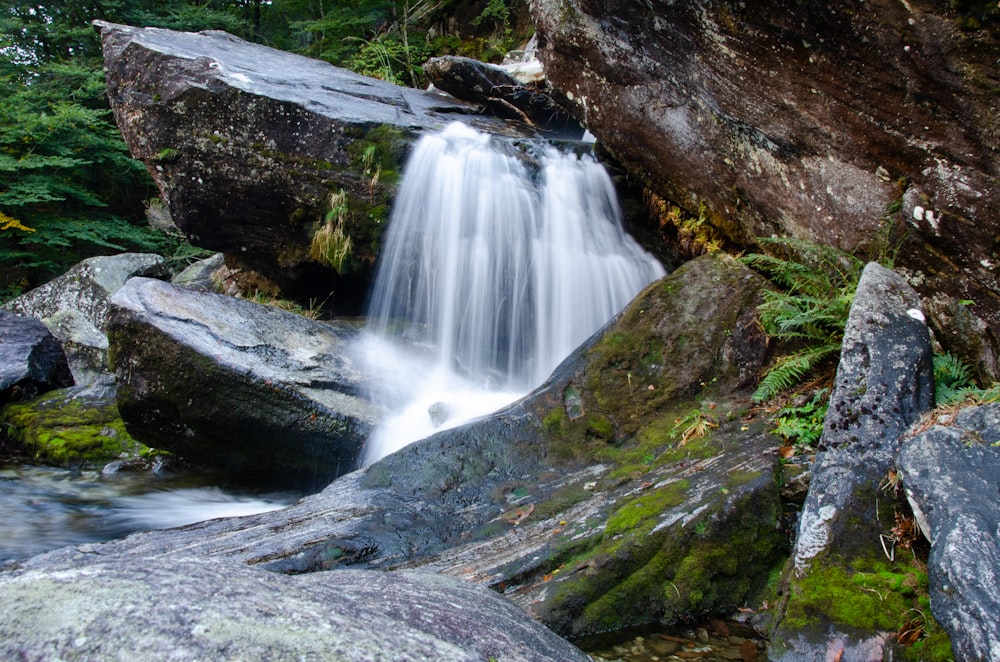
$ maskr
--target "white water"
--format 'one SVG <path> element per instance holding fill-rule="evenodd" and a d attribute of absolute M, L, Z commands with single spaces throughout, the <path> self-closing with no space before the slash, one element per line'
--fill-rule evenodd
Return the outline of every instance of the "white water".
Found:
<path fill-rule="evenodd" d="M 421 138 L 407 166 L 387 232 L 370 308 L 366 354 L 382 388 L 374 397 L 394 412 L 370 437 L 365 456 L 366 465 L 422 437 L 496 410 L 539 385 L 564 358 L 617 313 L 650 282 L 664 275 L 663 267 L 623 231 L 615 190 L 605 170 L 593 159 L 546 148 L 538 156 L 538 173 L 528 166 L 526 156 L 508 153 L 487 136 L 457 122 L 440 133 Z"/>

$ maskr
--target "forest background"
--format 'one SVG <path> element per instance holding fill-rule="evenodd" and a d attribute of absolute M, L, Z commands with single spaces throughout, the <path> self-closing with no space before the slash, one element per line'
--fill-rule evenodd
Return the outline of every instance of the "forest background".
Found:
<path fill-rule="evenodd" d="M 494 62 L 532 32 L 524 0 L 53 0 L 46 2 L 0 0 L 0 303 L 57 276 L 85 257 L 129 251 L 155 252 L 181 260 L 195 252 L 178 233 L 154 229 L 146 222 L 145 203 L 157 193 L 143 165 L 130 157 L 112 117 L 106 96 L 100 39 L 90 21 L 98 19 L 138 26 L 152 26 L 189 31 L 219 29 L 255 42 L 323 60 L 399 84 L 422 87 L 426 84 L 420 65 L 433 55 L 458 54 Z"/>

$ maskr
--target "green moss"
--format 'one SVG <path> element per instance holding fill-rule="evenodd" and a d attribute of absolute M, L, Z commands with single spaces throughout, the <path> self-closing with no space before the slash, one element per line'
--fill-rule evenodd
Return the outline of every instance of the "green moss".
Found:
<path fill-rule="evenodd" d="M 159 163 L 170 163 L 175 161 L 180 157 L 180 153 L 177 149 L 167 148 L 162 150 L 153 157 L 153 161 Z"/>
<path fill-rule="evenodd" d="M 0 416 L 7 430 L 7 434 L 38 462 L 56 466 L 82 466 L 95 468 L 117 459 L 145 455 L 155 452 L 131 437 L 126 430 L 113 401 L 96 403 L 66 395 L 76 390 L 50 392 L 30 402 L 7 405 Z"/>
<path fill-rule="evenodd" d="M 879 561 L 858 562 L 858 569 L 849 570 L 836 563 L 815 563 L 808 573 L 793 584 L 793 592 L 785 618 L 785 627 L 794 630 L 804 629 L 821 622 L 821 618 L 842 626 L 868 631 L 896 631 L 906 622 L 908 612 L 917 607 L 916 594 L 927 592 L 927 574 L 916 568 Z"/>
<path fill-rule="evenodd" d="M 729 473 L 726 477 L 726 487 L 730 489 L 748 484 L 760 476 L 760 472 L 744 470 L 737 470 Z"/>
<path fill-rule="evenodd" d="M 601 583 L 596 574 L 560 587 L 552 601 L 558 603 L 580 601 L 586 605 L 576 623 L 576 634 L 619 629 L 652 621 L 673 622 L 739 604 L 762 589 L 763 579 L 783 555 L 787 541 L 773 524 L 779 516 L 780 506 L 775 499 L 765 501 L 758 497 L 751 497 L 739 508 L 742 513 L 754 513 L 757 517 L 742 517 L 721 521 L 708 514 L 688 528 L 677 525 L 652 534 L 641 526 L 612 540 L 605 539 L 576 563 L 576 569 L 599 566 L 606 575 L 612 575 L 617 564 L 630 570 L 614 582 Z M 573 579 L 589 573 L 571 573 Z"/>
<path fill-rule="evenodd" d="M 543 419 L 543 427 L 546 433 L 553 436 L 558 436 L 562 434 L 563 428 L 563 424 L 566 418 L 565 413 L 562 407 L 556 407 L 549 412 Z"/>
<path fill-rule="evenodd" d="M 589 498 L 592 495 L 579 484 L 571 484 L 554 491 L 547 499 L 536 504 L 534 515 L 535 519 L 545 519 L 554 517 L 564 512 L 574 505 Z"/>
<path fill-rule="evenodd" d="M 614 514 L 609 517 L 605 529 L 605 537 L 610 538 L 622 532 L 634 530 L 649 530 L 653 528 L 656 518 L 667 509 L 683 503 L 690 488 L 690 483 L 683 479 L 671 483 L 661 488 L 648 490 L 637 497 L 627 498 L 624 502 L 619 504 Z"/>
<path fill-rule="evenodd" d="M 607 442 L 613 441 L 615 437 L 614 427 L 610 420 L 606 417 L 599 414 L 589 416 L 587 431 L 588 435 L 600 440 Z"/>

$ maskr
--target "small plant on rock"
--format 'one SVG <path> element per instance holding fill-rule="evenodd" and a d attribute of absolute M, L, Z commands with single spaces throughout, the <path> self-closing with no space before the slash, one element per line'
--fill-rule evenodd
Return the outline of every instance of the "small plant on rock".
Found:
<path fill-rule="evenodd" d="M 340 273 L 347 258 L 352 253 L 353 243 L 351 237 L 345 233 L 345 224 L 349 212 L 346 201 L 346 192 L 342 190 L 330 196 L 329 210 L 326 215 L 323 225 L 316 231 L 311 242 L 309 254 L 312 259 L 327 265 Z"/>
<path fill-rule="evenodd" d="M 791 445 L 801 449 L 813 449 L 822 437 L 823 424 L 828 404 L 828 397 L 829 389 L 824 388 L 815 392 L 812 399 L 802 405 L 789 405 L 778 411 L 777 418 L 778 422 L 774 432 Z"/>

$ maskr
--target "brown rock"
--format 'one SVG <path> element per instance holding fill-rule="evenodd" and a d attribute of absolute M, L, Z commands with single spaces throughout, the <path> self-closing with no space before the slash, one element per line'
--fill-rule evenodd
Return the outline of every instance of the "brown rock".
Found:
<path fill-rule="evenodd" d="M 704 203 L 711 221 L 737 244 L 751 244 L 757 236 L 792 235 L 851 250 L 866 243 L 876 252 L 899 248 L 896 263 L 925 296 L 940 292 L 976 303 L 969 309 L 997 334 L 1000 329 L 1000 279 L 995 265 L 1000 233 L 1000 162 L 998 113 L 998 14 L 994 3 L 981 3 L 982 10 L 946 10 L 930 0 L 808 3 L 763 2 L 663 2 L 572 0 L 538 0 L 532 4 L 546 76 L 566 104 L 628 170 L 657 192 L 695 212 Z"/>

